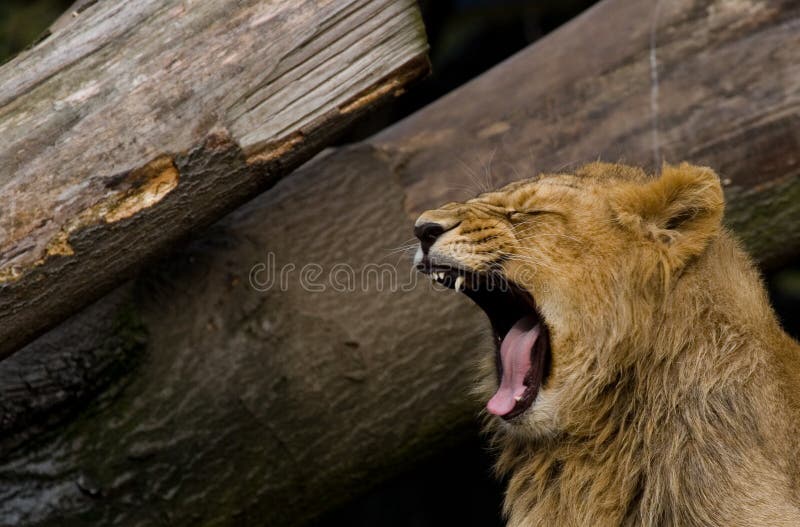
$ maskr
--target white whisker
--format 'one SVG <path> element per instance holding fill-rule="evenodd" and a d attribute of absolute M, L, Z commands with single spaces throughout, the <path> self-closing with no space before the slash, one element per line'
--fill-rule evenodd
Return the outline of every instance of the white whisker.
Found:
<path fill-rule="evenodd" d="M 477 188 L 477 192 L 473 191 L 472 195 L 484 193 L 484 191 L 478 175 L 470 166 L 465 163 L 462 159 L 458 158 L 457 160 L 462 167 L 466 172 L 472 182 Z"/>
<path fill-rule="evenodd" d="M 492 151 L 488 163 L 484 167 L 484 182 L 486 186 L 486 192 L 492 191 L 493 187 L 492 176 L 491 174 L 492 164 L 497 151 L 497 146 Z"/>

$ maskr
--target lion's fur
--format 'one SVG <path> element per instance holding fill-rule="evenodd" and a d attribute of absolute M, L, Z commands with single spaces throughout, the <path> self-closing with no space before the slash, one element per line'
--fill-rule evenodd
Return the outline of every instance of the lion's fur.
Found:
<path fill-rule="evenodd" d="M 646 525 L 783 526 L 800 524 L 800 348 L 780 328 L 753 263 L 721 224 L 723 199 L 719 180 L 711 170 L 685 164 L 664 167 L 660 176 L 652 179 L 636 168 L 595 162 L 571 174 L 550 175 L 515 183 L 464 203 L 450 204 L 422 216 L 454 226 L 431 249 L 475 270 L 484 270 L 492 259 L 503 255 L 503 272 L 532 293 L 551 333 L 552 370 L 532 407 L 514 423 L 488 419 L 498 451 L 498 472 L 508 478 L 505 509 L 510 527 Z M 486 367 L 481 390 L 484 402 L 497 387 L 493 364 Z"/>

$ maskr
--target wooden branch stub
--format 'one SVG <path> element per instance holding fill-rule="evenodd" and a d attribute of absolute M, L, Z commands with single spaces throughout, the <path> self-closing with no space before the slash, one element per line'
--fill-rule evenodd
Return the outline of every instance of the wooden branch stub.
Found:
<path fill-rule="evenodd" d="M 323 147 L 338 132 L 368 108 L 401 92 L 406 84 L 428 72 L 424 29 L 414 0 L 313 0 L 267 2 L 224 0 L 188 3 L 176 0 L 104 1 L 85 5 L 54 25 L 50 36 L 0 69 L 0 309 L 0 358 L 123 279 L 149 257 L 191 229 L 205 225 L 266 188 Z"/>

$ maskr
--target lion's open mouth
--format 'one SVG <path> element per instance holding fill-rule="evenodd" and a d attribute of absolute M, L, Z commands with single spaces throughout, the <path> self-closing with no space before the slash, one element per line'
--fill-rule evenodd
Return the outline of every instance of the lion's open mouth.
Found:
<path fill-rule="evenodd" d="M 549 335 L 546 325 L 537 310 L 533 298 L 524 289 L 509 281 L 501 273 L 473 273 L 449 267 L 431 266 L 426 261 L 417 266 L 420 271 L 428 274 L 436 281 L 449 288 L 460 290 L 474 301 L 487 314 L 494 332 L 496 347 L 496 363 L 499 387 L 487 404 L 487 411 L 508 420 L 513 419 L 530 408 L 549 372 L 550 361 Z"/>

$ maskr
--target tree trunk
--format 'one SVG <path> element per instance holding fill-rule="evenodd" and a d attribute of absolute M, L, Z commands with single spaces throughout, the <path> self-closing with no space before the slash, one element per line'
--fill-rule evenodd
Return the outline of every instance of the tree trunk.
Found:
<path fill-rule="evenodd" d="M 428 71 L 424 29 L 414 0 L 239 1 L 227 0 L 188 3 L 176 0 L 105 0 L 80 4 L 54 25 L 53 34 L 0 69 L 0 190 L 3 196 L 0 218 L 0 358 L 16 350 L 34 336 L 118 284 L 159 251 L 190 231 L 210 223 L 265 189 L 322 148 L 353 119 L 378 102 L 399 94 L 407 83 Z"/>
<path fill-rule="evenodd" d="M 562 169 L 599 158 L 655 166 L 664 161 L 686 160 L 715 167 L 723 177 L 728 204 L 727 222 L 767 267 L 796 254 L 800 243 L 800 183 L 797 154 L 800 143 L 800 7 L 795 1 L 753 3 L 688 0 L 651 4 L 634 0 L 606 0 L 575 21 L 467 85 L 369 141 L 320 156 L 140 278 L 128 303 L 110 297 L 92 308 L 108 315 L 78 315 L 0 366 L 10 368 L 48 342 L 62 340 L 67 354 L 71 324 L 103 319 L 106 338 L 97 337 L 98 348 L 110 349 L 121 358 L 107 363 L 137 365 L 76 416 L 65 416 L 62 427 L 15 448 L 10 440 L 0 468 L 0 517 L 47 525 L 139 525 L 161 522 L 176 525 L 298 525 L 455 440 L 476 417 L 483 403 L 469 398 L 474 360 L 490 350 L 485 319 L 463 296 L 437 291 L 427 280 L 415 286 L 409 255 L 394 251 L 410 241 L 412 222 L 419 210 L 536 172 Z M 135 344 L 114 343 L 122 326 Z M 396 271 L 396 286 L 390 283 L 377 264 Z M 141 328 L 147 329 L 146 351 L 140 351 Z"/>

